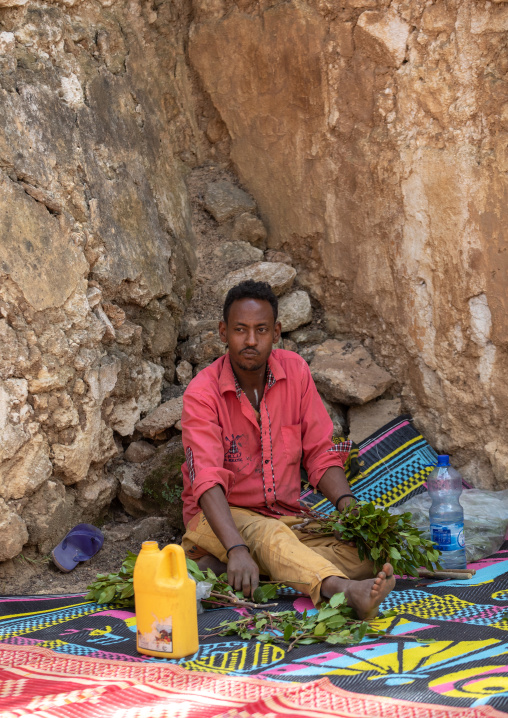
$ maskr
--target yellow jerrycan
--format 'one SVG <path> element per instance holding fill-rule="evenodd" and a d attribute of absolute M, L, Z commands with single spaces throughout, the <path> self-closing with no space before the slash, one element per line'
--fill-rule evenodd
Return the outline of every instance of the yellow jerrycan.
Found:
<path fill-rule="evenodd" d="M 156 541 L 145 541 L 142 546 L 134 567 L 133 581 L 137 627 L 137 649 L 141 654 L 165 658 L 181 658 L 195 653 L 199 647 L 197 620 L 196 583 L 188 577 L 184 552 L 181 546 L 173 544 L 167 545 L 160 551 Z"/>

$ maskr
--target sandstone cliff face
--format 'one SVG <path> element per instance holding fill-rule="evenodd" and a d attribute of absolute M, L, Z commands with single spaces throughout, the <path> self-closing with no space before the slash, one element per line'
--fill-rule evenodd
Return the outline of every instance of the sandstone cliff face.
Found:
<path fill-rule="evenodd" d="M 214 217 L 226 230 L 201 256 L 223 258 L 225 273 L 251 263 L 286 261 L 282 252 L 291 254 L 300 292 L 305 289 L 324 317 L 315 344 L 327 338 L 359 340 L 396 380 L 394 388 L 436 449 L 454 454 L 454 463 L 476 487 L 508 485 L 507 290 L 508 52 L 508 2 L 469 0 L 288 0 L 158 0 L 151 5 L 135 0 L 69 0 L 59 3 L 25 0 L 0 0 L 0 532 L 7 538 L 0 547 L 0 561 L 16 555 L 27 542 L 45 552 L 74 522 L 95 518 L 119 491 L 117 475 L 105 466 L 121 453 L 139 420 L 156 408 L 174 381 L 175 357 L 180 357 L 178 381 L 224 351 L 209 334 L 215 324 L 202 310 L 204 285 L 217 283 L 215 276 L 195 276 L 196 250 L 186 178 L 190 169 L 205 165 L 235 173 L 254 199 L 238 206 L 238 216 Z M 211 201 L 201 184 L 196 191 L 205 210 Z M 181 321 L 193 290 L 190 320 Z M 257 206 L 265 225 L 251 212 Z"/>
<path fill-rule="evenodd" d="M 507 196 L 508 96 L 506 37 L 508 2 L 370 0 L 257 2 L 223 0 L 212 3 L 196 0 L 189 49 L 190 58 L 231 135 L 231 156 L 240 177 L 256 199 L 268 229 L 268 246 L 290 250 L 297 259 L 300 281 L 325 307 L 328 332 L 338 337 L 356 334 L 398 379 L 406 404 L 437 450 L 453 452 L 455 462 L 476 486 L 505 486 L 508 479 L 508 454 L 504 447 L 508 418 L 507 367 Z"/>
<path fill-rule="evenodd" d="M 75 521 L 94 518 L 117 493 L 117 481 L 102 470 L 107 461 L 119 453 L 121 437 L 132 433 L 139 417 L 159 405 L 163 378 L 172 380 L 178 329 L 195 263 L 183 158 L 199 155 L 201 142 L 193 113 L 193 89 L 181 49 L 187 16 L 177 2 L 158 13 L 135 4 L 118 7 L 87 2 L 75 7 L 4 1 L 0 6 L 17 5 L 0 11 L 0 432 L 0 525 L 12 539 L 0 547 L 0 561 L 15 555 L 27 541 L 46 552 Z"/>

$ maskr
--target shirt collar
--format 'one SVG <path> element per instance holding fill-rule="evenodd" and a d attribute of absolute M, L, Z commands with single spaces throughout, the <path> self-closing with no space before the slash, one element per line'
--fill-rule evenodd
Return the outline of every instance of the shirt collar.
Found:
<path fill-rule="evenodd" d="M 229 353 L 225 357 L 225 358 L 219 381 L 219 388 L 221 395 L 228 391 L 234 391 L 238 399 L 240 399 L 242 390 L 237 380 L 232 368 Z M 272 388 L 278 380 L 286 379 L 286 374 L 283 368 L 272 352 L 269 356 L 267 370 L 267 388 Z"/>

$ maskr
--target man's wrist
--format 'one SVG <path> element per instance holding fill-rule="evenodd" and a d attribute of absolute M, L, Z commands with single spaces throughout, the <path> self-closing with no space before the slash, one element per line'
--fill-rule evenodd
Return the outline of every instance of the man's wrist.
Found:
<path fill-rule="evenodd" d="M 227 549 L 226 554 L 227 558 L 229 558 L 229 555 L 231 551 L 241 548 L 243 548 L 247 550 L 250 555 L 250 549 L 246 544 L 240 543 L 242 544 L 235 544 Z"/>
<path fill-rule="evenodd" d="M 358 499 L 353 494 L 347 493 L 348 494 L 343 494 L 336 499 L 335 503 L 335 507 L 337 511 L 341 511 L 348 505 L 353 501 L 356 503 Z"/>

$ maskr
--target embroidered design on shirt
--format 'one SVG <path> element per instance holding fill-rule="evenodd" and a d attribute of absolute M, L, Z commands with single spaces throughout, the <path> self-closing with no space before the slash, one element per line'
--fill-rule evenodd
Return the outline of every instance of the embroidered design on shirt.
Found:
<path fill-rule="evenodd" d="M 232 435 L 230 440 L 226 435 L 225 439 L 230 445 L 229 449 L 225 452 L 224 457 L 224 462 L 238 462 L 242 461 L 242 455 L 238 444 L 237 443 L 237 439 L 241 438 L 242 435 Z"/>
<path fill-rule="evenodd" d="M 187 466 L 189 473 L 189 478 L 192 485 L 195 478 L 195 471 L 193 453 L 191 448 L 187 446 L 186 453 L 186 460 Z"/>

